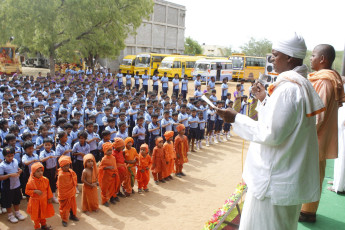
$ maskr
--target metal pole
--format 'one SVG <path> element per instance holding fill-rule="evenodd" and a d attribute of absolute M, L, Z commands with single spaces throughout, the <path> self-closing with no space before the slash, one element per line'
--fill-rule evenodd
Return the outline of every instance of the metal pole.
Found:
<path fill-rule="evenodd" d="M 345 76 L 345 46 L 344 46 L 343 61 L 343 65 L 341 66 L 343 66 L 341 70 L 341 76 Z"/>

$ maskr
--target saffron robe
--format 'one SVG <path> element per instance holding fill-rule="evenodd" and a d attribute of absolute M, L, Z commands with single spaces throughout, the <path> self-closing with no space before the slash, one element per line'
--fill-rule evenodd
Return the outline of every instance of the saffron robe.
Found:
<path fill-rule="evenodd" d="M 163 149 L 165 161 L 165 166 L 163 172 L 163 178 L 165 178 L 172 174 L 173 173 L 175 173 L 174 165 L 175 165 L 176 154 L 174 149 L 174 145 L 172 141 L 170 144 L 167 142 L 163 144 Z"/>
<path fill-rule="evenodd" d="M 101 191 L 101 195 L 102 203 L 103 204 L 108 201 L 111 197 L 116 197 L 120 186 L 120 179 L 116 163 L 116 160 L 114 156 L 110 155 L 105 155 L 102 159 L 100 164 L 99 167 L 99 171 L 98 178 Z M 104 167 L 114 166 L 114 169 L 109 169 L 105 170 Z"/>
<path fill-rule="evenodd" d="M 152 164 L 152 160 L 149 154 L 146 155 L 146 157 L 143 157 L 142 154 L 139 154 L 139 160 L 137 176 L 138 186 L 139 189 L 146 189 L 150 179 L 150 168 Z M 144 172 L 141 172 L 141 170 L 144 170 Z"/>
<path fill-rule="evenodd" d="M 57 183 L 57 187 L 59 204 L 59 208 L 61 219 L 66 222 L 68 221 L 68 218 L 70 214 L 71 209 L 73 213 L 75 215 L 76 215 L 77 207 L 75 193 L 76 195 L 77 177 L 77 176 L 75 172 L 71 169 L 70 168 L 68 172 L 63 172 L 61 168 L 58 171 Z"/>

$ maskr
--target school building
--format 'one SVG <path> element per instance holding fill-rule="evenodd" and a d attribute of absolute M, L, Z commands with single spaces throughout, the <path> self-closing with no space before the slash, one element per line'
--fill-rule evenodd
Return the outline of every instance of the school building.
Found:
<path fill-rule="evenodd" d="M 154 7 L 152 15 L 150 16 L 149 20 L 144 20 L 141 26 L 137 30 L 137 34 L 133 36 L 129 36 L 125 41 L 126 47 L 120 54 L 118 60 L 102 59 L 98 60 L 102 66 L 116 70 L 119 66 L 124 56 L 129 55 L 134 55 L 140 53 L 147 53 L 151 52 L 162 53 L 178 53 L 183 54 L 184 52 L 185 27 L 186 7 L 181 5 L 161 0 L 154 0 Z"/>

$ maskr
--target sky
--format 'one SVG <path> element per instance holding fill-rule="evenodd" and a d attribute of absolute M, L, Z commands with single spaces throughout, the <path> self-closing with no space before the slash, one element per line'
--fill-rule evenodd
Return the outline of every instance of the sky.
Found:
<path fill-rule="evenodd" d="M 308 50 L 312 50 L 316 45 L 324 43 L 333 45 L 336 50 L 344 50 L 345 40 L 345 32 L 344 27 L 345 19 L 344 8 L 345 2 L 342 0 L 283 0 L 182 0 L 167 0 L 171 2 L 186 6 L 186 24 L 185 37 L 189 36 L 201 44 L 227 46 L 237 50 L 252 37 L 256 39 L 261 39 L 265 38 L 271 41 L 277 40 L 280 34 L 296 32 L 302 35 L 305 39 Z"/>

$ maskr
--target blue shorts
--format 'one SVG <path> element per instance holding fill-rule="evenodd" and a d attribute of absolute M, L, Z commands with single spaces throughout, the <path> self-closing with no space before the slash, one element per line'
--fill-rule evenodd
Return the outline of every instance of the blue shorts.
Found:
<path fill-rule="evenodd" d="M 216 120 L 215 123 L 215 131 L 222 131 L 223 120 Z"/>
<path fill-rule="evenodd" d="M 208 120 L 207 125 L 207 131 L 210 132 L 208 131 L 213 131 L 214 130 L 214 126 L 215 122 L 216 121 Z"/>

